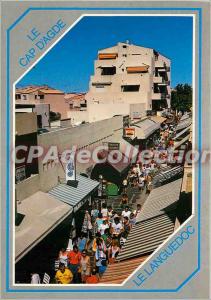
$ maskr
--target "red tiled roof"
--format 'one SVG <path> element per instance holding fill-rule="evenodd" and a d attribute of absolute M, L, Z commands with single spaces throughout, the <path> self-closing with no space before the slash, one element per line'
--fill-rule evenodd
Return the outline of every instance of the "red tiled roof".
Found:
<path fill-rule="evenodd" d="M 100 280 L 99 284 L 100 283 L 107 284 L 121 284 L 126 279 L 134 272 L 136 268 L 138 268 L 141 264 L 143 262 L 147 259 L 148 255 L 147 255 L 127 260 L 121 262 L 117 262 L 113 264 L 109 264 L 106 271 Z"/>
<path fill-rule="evenodd" d="M 46 94 L 63 94 L 65 93 L 61 91 L 47 86 L 26 86 L 28 87 L 18 88 L 16 89 L 16 93 L 28 94 L 36 92 L 40 92 Z"/>
<path fill-rule="evenodd" d="M 76 94 L 72 93 L 67 93 L 69 94 L 66 94 L 64 98 L 67 100 L 80 100 L 80 101 L 85 99 L 85 97 L 86 93 L 74 93 Z"/>

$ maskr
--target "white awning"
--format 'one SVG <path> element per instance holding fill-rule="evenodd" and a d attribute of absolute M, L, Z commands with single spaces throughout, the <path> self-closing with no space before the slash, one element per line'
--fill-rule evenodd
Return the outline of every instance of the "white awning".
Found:
<path fill-rule="evenodd" d="M 176 131 L 181 130 L 191 125 L 192 121 L 192 119 L 191 118 L 187 118 L 184 120 L 179 122 L 176 128 Z"/>
<path fill-rule="evenodd" d="M 94 190 L 98 187 L 99 183 L 100 182 L 85 177 L 80 175 L 76 175 L 76 179 L 78 183 L 77 187 L 70 186 L 66 184 L 60 184 L 55 187 L 49 191 L 49 194 L 57 199 L 70 205 L 74 208 L 74 211 L 78 210 L 84 203 Z"/>
<path fill-rule="evenodd" d="M 174 143 L 174 149 L 178 148 L 179 147 L 186 142 L 189 141 L 190 135 L 189 133 L 188 135 L 184 137 L 181 141 L 177 142 Z"/>
<path fill-rule="evenodd" d="M 174 140 L 175 140 L 185 133 L 186 132 L 190 130 L 191 128 L 191 124 L 190 126 L 186 128 L 177 134 L 173 139 Z"/>
<path fill-rule="evenodd" d="M 135 135 L 137 138 L 138 139 L 145 139 L 147 138 L 158 129 L 160 128 L 160 127 L 159 123 L 157 123 L 151 120 L 147 119 L 144 120 L 139 122 L 134 125 L 135 131 Z"/>
<path fill-rule="evenodd" d="M 25 199 L 19 204 L 17 204 L 17 212 L 23 215 L 24 217 L 20 225 L 15 227 L 15 261 L 17 262 L 24 256 L 46 236 L 64 220 L 72 211 L 72 207 L 52 197 L 46 193 L 39 191 Z"/>

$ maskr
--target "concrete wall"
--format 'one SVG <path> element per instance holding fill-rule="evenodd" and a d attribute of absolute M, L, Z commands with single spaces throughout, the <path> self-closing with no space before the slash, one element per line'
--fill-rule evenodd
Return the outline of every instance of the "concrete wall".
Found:
<path fill-rule="evenodd" d="M 33 108 L 33 112 L 37 113 L 37 115 L 41 115 L 42 117 L 42 125 L 43 129 L 45 127 L 49 127 L 50 118 L 49 114 L 50 112 L 50 108 L 48 104 L 38 104 L 34 107 L 36 108 Z"/>
<path fill-rule="evenodd" d="M 61 113 L 61 119 L 69 117 L 67 115 L 67 111 L 69 111 L 69 104 L 67 103 L 66 102 L 64 98 L 64 94 L 45 94 L 45 103 L 51 104 L 50 105 L 50 111 L 57 112 Z"/>
<path fill-rule="evenodd" d="M 71 118 L 71 123 L 72 125 L 83 122 L 83 121 L 87 122 L 89 121 L 88 112 L 86 111 L 77 111 L 71 110 L 67 112 L 67 117 L 70 118 Z"/>
<path fill-rule="evenodd" d="M 122 127 L 122 116 L 117 116 L 117 117 L 88 124 L 84 124 L 77 127 L 69 128 L 59 129 L 55 131 L 43 134 L 38 136 L 38 144 L 44 148 L 46 153 L 51 146 L 55 146 L 59 153 L 61 153 L 65 150 L 70 149 L 70 151 L 75 144 L 79 148 L 87 149 L 92 151 L 97 146 L 102 145 L 102 143 L 109 139 L 109 137 L 113 134 L 114 130 L 117 130 Z M 40 189 L 45 192 L 49 190 L 58 184 L 58 175 L 63 179 L 65 178 L 65 172 L 64 170 L 65 166 L 62 166 L 60 162 L 55 161 L 51 158 L 47 164 L 43 165 L 43 157 L 39 159 Z M 95 164 L 90 160 L 88 164 L 77 164 L 77 173 L 86 173 L 88 168 Z"/>
<path fill-rule="evenodd" d="M 21 201 L 26 198 L 30 196 L 40 190 L 40 178 L 38 174 L 36 175 L 34 175 L 26 179 L 15 185 L 16 195 L 16 197 L 17 201 Z"/>
<path fill-rule="evenodd" d="M 15 133 L 18 135 L 22 135 L 29 134 L 35 132 L 37 132 L 37 114 L 35 113 L 16 113 L 15 116 Z"/>
<path fill-rule="evenodd" d="M 130 104 L 130 115 L 131 119 L 138 118 L 138 117 L 140 118 L 146 115 L 146 106 L 143 102 L 143 105 L 142 103 L 139 103 L 135 104 Z"/>
<path fill-rule="evenodd" d="M 130 110 L 130 105 L 127 103 L 113 103 L 97 104 L 90 103 L 88 107 L 89 121 L 90 122 L 94 122 L 99 121 L 103 119 L 107 119 L 111 118 L 116 115 L 125 115 L 129 114 Z"/>

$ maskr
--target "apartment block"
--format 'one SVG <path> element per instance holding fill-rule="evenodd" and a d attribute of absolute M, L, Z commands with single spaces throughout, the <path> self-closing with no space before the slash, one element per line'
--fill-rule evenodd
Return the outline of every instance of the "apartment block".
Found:
<path fill-rule="evenodd" d="M 94 63 L 94 75 L 90 77 L 89 91 L 86 95 L 88 116 L 90 122 L 96 121 L 103 118 L 109 118 L 114 115 L 123 114 L 129 114 L 132 119 L 140 118 L 148 111 L 157 111 L 166 108 L 170 108 L 170 101 L 171 97 L 170 92 L 170 65 L 171 63 L 169 59 L 153 49 L 134 45 L 128 42 L 124 43 L 119 42 L 116 46 L 98 51 L 98 56 Z"/>

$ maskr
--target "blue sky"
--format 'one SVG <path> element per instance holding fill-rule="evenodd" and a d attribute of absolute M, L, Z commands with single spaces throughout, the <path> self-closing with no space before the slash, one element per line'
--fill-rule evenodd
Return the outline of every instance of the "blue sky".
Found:
<path fill-rule="evenodd" d="M 171 86 L 174 87 L 179 83 L 185 83 L 192 84 L 192 17 L 149 17 L 137 16 L 129 17 L 116 17 L 85 17 L 59 41 L 41 61 L 30 71 L 25 76 L 18 84 L 18 86 L 23 86 L 31 84 L 37 85 L 46 84 L 52 87 L 68 92 L 82 92 L 88 90 L 89 78 L 94 72 L 94 60 L 97 56 L 97 50 L 113 46 L 119 42 L 124 42 L 128 40 L 133 44 L 153 48 L 165 55 L 171 59 Z"/>

